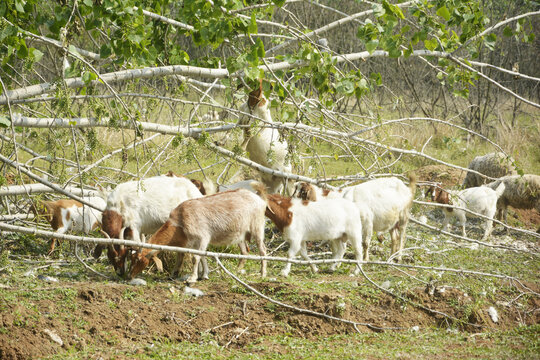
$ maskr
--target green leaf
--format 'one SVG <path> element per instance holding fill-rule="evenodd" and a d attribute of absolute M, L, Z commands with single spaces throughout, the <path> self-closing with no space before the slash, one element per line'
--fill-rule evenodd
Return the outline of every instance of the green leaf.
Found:
<path fill-rule="evenodd" d="M 256 33 L 257 33 L 257 25 L 256 21 L 255 12 L 252 12 L 251 17 L 251 21 L 248 27 L 248 32 L 253 34 Z"/>
<path fill-rule="evenodd" d="M 442 7 L 437 10 L 436 14 L 441 17 L 445 19 L 447 21 L 449 21 L 450 17 L 450 13 L 446 7 L 446 6 L 443 5 Z"/>
<path fill-rule="evenodd" d="M 373 39 L 375 40 L 368 41 L 365 46 L 366 46 L 366 49 L 371 55 L 375 49 L 376 49 L 379 44 L 379 40 L 377 39 Z"/>
<path fill-rule="evenodd" d="M 513 32 L 511 28 L 507 26 L 506 26 L 503 31 L 503 35 L 507 37 L 511 37 L 513 34 Z"/>
<path fill-rule="evenodd" d="M 11 123 L 10 119 L 6 116 L 0 116 L 0 127 L 9 127 Z"/>
<path fill-rule="evenodd" d="M 30 52 L 30 56 L 33 58 L 33 61 L 38 62 L 40 61 L 44 54 L 39 50 L 35 48 L 31 48 L 29 52 Z"/>
<path fill-rule="evenodd" d="M 486 47 L 491 50 L 493 51 L 495 48 L 497 36 L 494 34 L 493 33 L 489 35 L 484 39 Z"/>
<path fill-rule="evenodd" d="M 24 13 L 25 13 L 24 9 L 24 5 L 27 3 L 23 0 L 16 0 L 15 3 L 15 7 L 17 11 L 17 12 Z"/>
<path fill-rule="evenodd" d="M 431 51 L 435 50 L 438 44 L 436 39 L 427 39 L 429 40 L 424 40 L 424 44 L 425 48 Z"/>
<path fill-rule="evenodd" d="M 87 84 L 94 80 L 95 80 L 98 78 L 96 74 L 92 72 L 88 71 L 85 71 L 82 76 L 82 80 Z"/>
<path fill-rule="evenodd" d="M 273 0 L 273 3 L 279 7 L 281 7 L 285 4 L 285 0 Z"/>

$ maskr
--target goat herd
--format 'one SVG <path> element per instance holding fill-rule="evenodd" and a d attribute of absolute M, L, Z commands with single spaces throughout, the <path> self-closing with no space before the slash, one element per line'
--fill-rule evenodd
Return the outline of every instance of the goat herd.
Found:
<path fill-rule="evenodd" d="M 414 174 L 409 175 L 408 185 L 396 177 L 382 178 L 334 191 L 330 191 L 305 182 L 295 183 L 292 197 L 283 197 L 279 193 L 283 187 L 283 178 L 261 173 L 261 183 L 251 179 L 216 188 L 211 183 L 188 179 L 170 172 L 168 174 L 120 184 L 110 193 L 103 192 L 100 197 L 85 197 L 87 202 L 106 210 L 102 212 L 73 200 L 43 201 L 36 211 L 44 214 L 54 230 L 62 234 L 68 230 L 88 232 L 100 226 L 106 237 L 146 241 L 144 235 L 152 235 L 147 243 L 175 246 L 205 251 L 209 245 L 224 246 L 238 244 L 243 255 L 248 253 L 247 242 L 254 240 L 262 256 L 267 255 L 264 241 L 265 215 L 272 221 L 289 244 L 288 257 L 292 258 L 299 253 L 308 260 L 306 241 L 329 241 L 333 259 L 343 259 L 347 243 L 351 244 L 356 260 L 368 261 L 370 243 L 373 233 L 390 231 L 392 255 L 395 260 L 400 261 L 410 212 L 416 188 L 416 178 Z M 443 190 L 439 184 L 432 185 L 426 193 L 431 194 L 434 201 L 467 209 L 487 217 L 483 239 L 488 239 L 492 230 L 493 216 L 506 219 L 506 206 L 540 210 L 540 175 L 517 175 L 511 163 L 503 153 L 493 153 L 473 159 L 461 191 Z M 276 171 L 291 172 L 291 166 L 287 161 L 288 143 L 280 139 L 278 130 L 265 126 L 252 135 L 253 127 L 244 126 L 244 140 L 242 147 L 248 151 L 251 160 Z M 152 261 L 162 270 L 161 260 L 157 257 L 158 251 L 149 249 L 135 250 L 110 244 L 107 248 L 108 258 L 119 275 L 134 278 Z M 241 108 L 240 125 L 248 125 L 251 118 L 257 118 L 267 123 L 272 122 L 267 100 L 262 94 L 262 81 Z M 459 219 L 465 237 L 466 211 L 445 206 L 443 228 L 446 229 L 452 216 Z M 204 257 L 193 255 L 193 271 L 187 282 L 197 282 L 199 261 L 203 269 L 202 278 L 208 278 L 208 268 Z M 183 253 L 179 253 L 173 274 L 177 274 L 183 260 Z M 288 276 L 292 263 L 287 263 L 281 272 L 283 276 Z M 93 253 L 97 259 L 105 246 L 99 244 Z M 261 275 L 266 277 L 266 261 L 261 261 Z M 339 261 L 331 264 L 331 271 L 339 265 Z M 489 178 L 495 181 L 483 186 Z M 245 260 L 240 260 L 239 268 L 243 267 Z M 317 272 L 317 267 L 312 263 L 311 269 Z M 52 239 L 51 252 L 55 249 Z"/>
<path fill-rule="evenodd" d="M 356 260 L 368 261 L 370 241 L 374 232 L 390 232 L 392 253 L 399 262 L 405 239 L 405 234 L 416 186 L 416 177 L 410 174 L 408 185 L 396 177 L 382 178 L 334 191 L 320 188 L 305 182 L 294 183 L 293 197 L 285 197 L 277 193 L 269 194 L 264 184 L 252 179 L 219 187 L 217 194 L 211 184 L 185 178 L 169 172 L 169 174 L 119 184 L 114 190 L 99 197 L 85 197 L 86 201 L 106 209 L 103 213 L 73 200 L 41 201 L 38 211 L 45 214 L 54 230 L 63 233 L 68 230 L 88 232 L 100 226 L 106 237 L 145 241 L 144 234 L 153 234 L 146 243 L 182 247 L 205 251 L 209 245 L 224 246 L 237 244 L 244 255 L 248 253 L 247 243 L 252 240 L 256 243 L 261 256 L 267 255 L 264 240 L 265 216 L 271 220 L 289 244 L 288 257 L 292 258 L 300 253 L 305 260 L 309 259 L 306 244 L 310 241 L 329 241 L 333 259 L 342 259 L 348 242 L 352 247 Z M 540 212 L 540 175 L 509 175 L 483 186 L 472 187 L 459 191 L 446 191 L 436 184 L 427 191 L 435 201 L 468 209 L 490 218 L 505 213 L 507 204 L 517 208 L 535 208 Z M 161 271 L 161 261 L 157 256 L 160 251 L 149 249 L 136 250 L 110 244 L 107 248 L 108 258 L 119 275 L 133 278 L 146 268 L 152 260 Z M 197 265 L 202 264 L 202 278 L 208 278 L 208 267 L 204 258 L 193 254 L 193 270 L 186 282 L 195 283 L 199 277 Z M 447 228 L 450 217 L 455 216 L 459 219 L 465 236 L 465 210 L 444 208 L 445 219 L 442 227 Z M 487 219 L 483 240 L 488 238 L 492 229 L 492 220 Z M 173 275 L 177 275 L 183 260 L 183 253 L 179 253 Z M 93 253 L 96 258 L 100 256 L 105 245 L 98 245 Z M 287 263 L 281 272 L 284 277 L 289 275 L 291 264 Z M 266 277 L 266 261 L 261 261 L 261 276 Z M 335 261 L 329 269 L 334 270 L 340 263 Z M 240 260 L 239 269 L 243 267 L 245 260 Z M 316 273 L 317 267 L 312 263 L 311 268 Z M 360 270 L 356 266 L 355 274 Z"/>

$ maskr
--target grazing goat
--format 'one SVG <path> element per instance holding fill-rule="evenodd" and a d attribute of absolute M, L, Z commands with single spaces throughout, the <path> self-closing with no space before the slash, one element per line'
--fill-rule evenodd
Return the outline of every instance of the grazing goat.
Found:
<path fill-rule="evenodd" d="M 509 175 L 517 175 L 517 172 L 512 164 L 515 163 L 515 160 L 501 152 L 493 152 L 495 153 L 490 153 L 483 156 L 477 156 L 471 161 L 468 167 L 469 169 L 474 170 L 480 173 L 493 178 L 498 178 Z M 492 181 L 474 173 L 468 172 L 463 183 L 463 188 L 478 187 Z"/>
<path fill-rule="evenodd" d="M 195 179 L 190 179 L 190 180 L 197 188 L 201 193 L 203 195 L 210 195 L 216 193 L 214 184 L 209 181 L 203 181 Z M 166 175 L 166 176 L 171 177 L 185 177 L 177 174 L 172 171 L 169 171 Z"/>
<path fill-rule="evenodd" d="M 505 186 L 502 194 L 499 198 L 497 204 L 497 219 L 500 220 L 504 217 L 504 222 L 507 223 L 507 207 L 511 206 L 518 209 L 535 209 L 540 213 L 540 175 L 525 174 L 525 175 L 506 176 L 486 185 L 492 189 L 496 189 L 501 183 Z M 536 232 L 540 233 L 540 226 Z"/>
<path fill-rule="evenodd" d="M 264 230 L 266 203 L 266 194 L 263 183 L 255 183 L 254 188 L 259 195 L 243 189 L 234 190 L 185 201 L 172 211 L 169 218 L 161 228 L 149 239 L 148 243 L 153 244 L 175 246 L 205 251 L 209 245 L 223 246 L 242 243 L 254 239 L 262 256 L 266 256 L 266 249 L 264 243 Z M 160 251 L 148 249 L 142 249 L 142 251 L 134 252 L 132 258 L 132 266 L 128 278 L 133 278 L 147 266 L 151 257 L 156 255 Z M 201 260 L 200 255 L 193 255 L 193 272 L 186 282 L 194 284 L 197 280 L 198 261 L 202 262 L 204 271 L 203 278 L 208 278 L 208 268 L 205 257 Z M 173 274 L 176 275 L 182 263 L 184 253 L 178 253 L 177 262 Z M 266 261 L 262 260 L 261 273 L 262 277 L 266 277 Z M 239 267 L 244 265 L 239 263 Z"/>
<path fill-rule="evenodd" d="M 257 183 L 257 181 L 252 179 L 248 179 L 231 184 L 223 185 L 219 185 L 218 188 L 218 192 L 222 192 L 239 189 L 244 189 L 252 192 L 256 192 L 253 188 L 253 184 Z"/>
<path fill-rule="evenodd" d="M 305 260 L 309 260 L 306 244 L 307 241 L 317 241 L 330 240 L 333 259 L 342 259 L 346 249 L 346 242 L 350 241 L 357 260 L 362 260 L 362 226 L 357 208 L 352 202 L 342 199 L 325 199 L 314 202 L 293 198 L 284 197 L 278 194 L 270 194 L 268 198 L 268 207 L 266 214 L 274 223 L 283 234 L 283 239 L 289 243 L 288 259 L 293 258 L 299 252 Z M 287 263 L 281 272 L 282 276 L 288 277 L 292 263 Z M 315 264 L 310 264 L 313 273 L 319 271 Z M 335 270 L 338 265 L 337 261 L 331 265 L 331 270 Z M 356 267 L 355 274 L 360 271 Z"/>
<path fill-rule="evenodd" d="M 497 207 L 497 199 L 503 194 L 505 187 L 501 182 L 494 190 L 486 186 L 474 187 L 459 191 L 448 191 L 441 189 L 440 185 L 431 186 L 429 191 L 432 195 L 432 200 L 442 204 L 458 206 L 488 217 L 485 223 L 485 231 L 482 240 L 488 240 L 493 228 L 493 219 L 496 213 Z M 443 210 L 445 217 L 443 223 L 442 230 L 447 231 L 451 218 L 456 217 L 461 225 L 462 229 L 462 236 L 466 237 L 466 216 L 475 216 L 461 209 L 445 208 Z"/>
<path fill-rule="evenodd" d="M 406 231 L 410 211 L 416 188 L 416 175 L 410 174 L 408 187 L 399 179 L 395 177 L 377 179 L 368 181 L 364 183 L 343 189 L 343 198 L 352 201 L 362 208 L 361 213 L 368 224 L 371 217 L 371 229 L 365 231 L 367 237 L 364 241 L 364 250 L 368 253 L 373 232 L 382 232 L 389 231 L 391 239 L 391 255 L 398 253 L 396 260 L 401 262 L 401 252 L 404 246 L 406 238 Z M 364 258 L 368 259 L 370 255 L 366 254 Z"/>
<path fill-rule="evenodd" d="M 305 182 L 296 182 L 293 186 L 294 191 L 292 196 L 295 197 L 300 198 L 304 200 L 315 201 L 322 199 L 342 198 L 344 193 L 343 193 L 342 189 L 335 191 L 327 189 L 323 189 L 315 185 Z"/>
<path fill-rule="evenodd" d="M 137 181 L 132 181 L 120 184 L 108 195 L 106 209 L 103 213 L 102 228 L 110 237 L 122 239 L 126 236 L 137 242 L 141 242 L 141 234 L 152 234 L 164 224 L 172 210 L 185 200 L 202 197 L 201 193 L 189 179 L 182 177 L 157 176 Z M 109 246 L 109 258 L 118 274 L 123 275 L 125 271 L 125 258 L 127 254 L 127 249 L 120 247 Z M 93 255 L 98 257 L 101 252 L 97 247 Z M 159 259 L 155 258 L 158 269 L 161 265 Z"/>
<path fill-rule="evenodd" d="M 256 131 L 253 127 L 244 127 L 244 140 L 242 144 L 242 148 L 247 150 L 249 159 L 263 166 L 276 170 L 284 172 L 292 172 L 292 167 L 288 158 L 288 144 L 286 140 L 280 140 L 280 135 L 278 129 L 263 127 Z M 264 126 L 273 122 L 269 108 L 269 101 L 264 97 L 262 89 L 262 78 L 258 87 L 249 94 L 248 101 L 239 108 L 242 112 L 251 114 L 255 117 L 260 118 L 264 121 Z M 286 180 L 271 174 L 261 173 L 261 178 L 267 188 L 268 193 L 273 193 L 280 192 Z M 241 115 L 238 123 L 241 125 L 249 125 L 253 118 L 246 115 Z"/>
<path fill-rule="evenodd" d="M 70 199 L 62 199 L 55 201 L 37 201 L 32 207 L 33 211 L 38 215 L 43 215 L 49 223 L 54 231 L 63 234 L 69 231 L 89 233 L 101 225 L 102 216 L 102 212 L 83 204 L 78 201 Z M 83 199 L 99 208 L 105 208 L 106 202 L 100 197 L 92 196 L 90 197 L 83 197 Z M 49 255 L 55 250 L 56 239 L 52 237 L 48 254 Z"/>
<path fill-rule="evenodd" d="M 294 191 L 293 196 L 304 200 L 313 201 L 329 199 L 335 199 L 342 198 L 347 190 L 341 189 L 337 191 L 322 189 L 315 185 L 305 182 L 297 182 L 294 186 Z M 369 248 L 370 242 L 373 232 L 373 213 L 369 207 L 363 202 L 354 202 L 359 212 L 360 219 L 362 226 L 363 261 L 369 261 Z"/>

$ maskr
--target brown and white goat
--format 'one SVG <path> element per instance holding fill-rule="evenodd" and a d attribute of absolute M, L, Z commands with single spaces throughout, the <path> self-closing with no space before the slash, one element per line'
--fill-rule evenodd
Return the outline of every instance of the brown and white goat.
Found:
<path fill-rule="evenodd" d="M 489 218 L 485 223 L 485 231 L 482 240 L 488 240 L 493 228 L 493 223 L 492 219 L 496 213 L 498 199 L 504 191 L 505 187 L 504 183 L 500 183 L 494 190 L 485 186 L 473 187 L 458 191 L 445 190 L 441 188 L 439 184 L 430 187 L 428 193 L 432 193 L 432 200 L 441 204 L 454 205 L 458 207 L 465 208 L 473 212 L 478 213 Z M 462 236 L 466 237 L 466 216 L 475 216 L 460 209 L 447 208 L 445 207 L 443 211 L 445 217 L 443 223 L 442 229 L 446 231 L 448 227 L 451 218 L 456 217 L 459 221 L 462 228 Z"/>
<path fill-rule="evenodd" d="M 99 227 L 101 223 L 102 217 L 102 212 L 89 206 L 83 204 L 78 201 L 70 199 L 62 199 L 54 201 L 37 201 L 33 204 L 32 209 L 37 215 L 43 215 L 54 231 L 63 234 L 69 231 L 78 232 L 82 232 L 87 234 Z M 99 208 L 105 208 L 106 202 L 100 197 L 91 196 L 82 198 Z M 56 238 L 52 238 L 50 244 L 49 255 L 55 250 Z"/>
<path fill-rule="evenodd" d="M 292 172 L 292 167 L 288 158 L 288 144 L 286 140 L 281 138 L 279 131 L 273 128 L 263 127 L 256 129 L 252 127 L 246 127 L 244 130 L 244 139 L 242 147 L 246 149 L 249 155 L 250 160 L 272 169 L 285 172 Z M 253 121 L 253 117 L 262 119 L 265 125 L 273 123 L 269 107 L 269 102 L 264 96 L 262 89 L 262 79 L 260 79 L 258 87 L 251 91 L 248 98 L 248 101 L 241 106 L 240 110 L 253 116 L 241 115 L 238 123 L 241 125 L 249 125 Z M 284 179 L 271 174 L 261 173 L 261 178 L 267 188 L 268 193 L 275 193 L 280 191 L 286 181 Z"/>
<path fill-rule="evenodd" d="M 266 195 L 263 183 L 257 183 L 255 187 L 259 195 L 243 189 L 234 190 L 185 201 L 172 211 L 169 218 L 161 228 L 148 240 L 148 244 L 175 246 L 205 251 L 209 245 L 225 246 L 235 244 L 241 245 L 244 241 L 255 240 L 261 256 L 266 256 L 266 248 L 264 242 L 264 231 L 266 203 Z M 151 258 L 160 251 L 148 249 L 143 249 L 133 253 L 130 271 L 128 277 L 132 278 L 139 274 L 148 265 Z M 208 267 L 205 258 L 198 255 L 193 255 L 193 272 L 186 282 L 194 284 L 197 280 L 198 263 L 202 262 L 204 271 L 202 278 L 208 278 Z M 184 253 L 178 253 L 177 261 L 173 274 L 176 276 L 182 263 Z M 266 261 L 263 259 L 261 266 L 261 276 L 266 277 Z M 240 262 L 239 267 L 244 265 Z"/>
<path fill-rule="evenodd" d="M 102 228 L 109 237 L 122 239 L 126 237 L 138 242 L 143 240 L 141 234 L 152 234 L 162 226 L 167 220 L 171 211 L 185 200 L 202 197 L 202 195 L 195 185 L 188 179 L 183 177 L 156 176 L 138 181 L 132 181 L 120 184 L 107 196 L 107 208 L 103 213 Z M 122 246 L 109 246 L 109 252 L 108 256 L 118 274 L 123 275 L 127 269 L 125 260 L 129 250 Z M 156 264 L 160 265 L 160 261 L 156 258 Z M 100 254 L 95 250 L 95 256 Z"/>
<path fill-rule="evenodd" d="M 268 207 L 266 214 L 274 223 L 283 234 L 283 239 L 289 243 L 288 259 L 300 253 L 305 260 L 309 260 L 307 252 L 306 241 L 330 241 L 333 259 L 342 259 L 346 249 L 347 240 L 351 243 L 357 261 L 362 260 L 362 225 L 359 219 L 360 215 L 356 206 L 350 201 L 343 199 L 324 199 L 315 202 L 292 198 L 284 197 L 278 194 L 269 194 L 268 199 Z M 281 272 L 282 276 L 288 277 L 292 263 L 287 263 Z M 310 264 L 313 273 L 318 271 L 316 265 Z M 331 265 L 331 271 L 340 265 L 336 262 Z M 354 274 L 358 273 L 359 269 L 357 267 Z"/>

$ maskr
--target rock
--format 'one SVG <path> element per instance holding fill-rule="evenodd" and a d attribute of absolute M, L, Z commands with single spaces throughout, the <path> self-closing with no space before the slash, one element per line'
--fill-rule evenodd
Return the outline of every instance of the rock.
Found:
<path fill-rule="evenodd" d="M 184 293 L 188 295 L 192 295 L 196 297 L 202 296 L 205 294 L 201 290 L 196 288 L 192 288 L 188 286 L 187 285 L 184 289 Z"/>
<path fill-rule="evenodd" d="M 63 346 L 63 342 L 59 335 L 56 332 L 56 331 L 48 329 L 44 329 L 43 332 L 48 335 L 51 339 L 53 341 L 61 346 Z"/>
<path fill-rule="evenodd" d="M 139 286 L 145 286 L 147 284 L 145 280 L 143 279 L 137 278 L 133 278 L 129 283 L 130 285 Z"/>
<path fill-rule="evenodd" d="M 56 278 L 43 275 L 38 275 L 37 278 L 43 281 L 51 283 L 57 283 L 59 280 Z"/>
<path fill-rule="evenodd" d="M 385 280 L 387 281 L 384 281 L 381 285 L 382 288 L 388 290 L 390 288 L 391 284 L 389 280 Z"/>
<path fill-rule="evenodd" d="M 420 328 L 418 325 L 417 326 L 413 326 L 410 330 L 413 332 L 418 332 Z"/>
<path fill-rule="evenodd" d="M 494 323 L 498 323 L 499 318 L 498 317 L 498 313 L 496 309 L 492 306 L 488 308 L 488 313 Z"/>
<path fill-rule="evenodd" d="M 419 217 L 418 220 L 419 222 L 423 224 L 427 224 L 427 217 L 424 215 L 423 215 Z"/>

